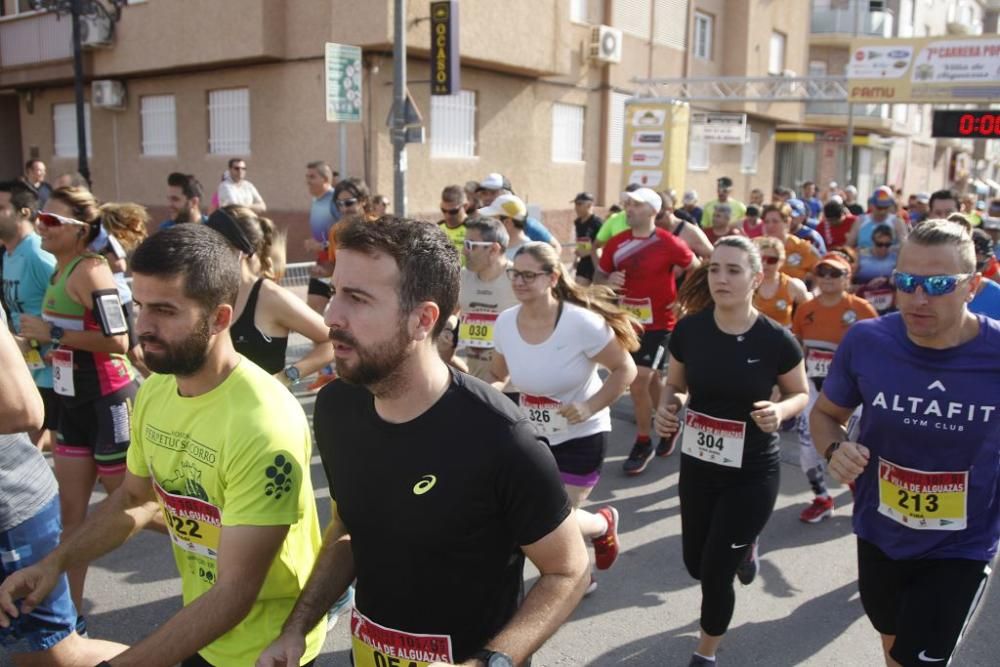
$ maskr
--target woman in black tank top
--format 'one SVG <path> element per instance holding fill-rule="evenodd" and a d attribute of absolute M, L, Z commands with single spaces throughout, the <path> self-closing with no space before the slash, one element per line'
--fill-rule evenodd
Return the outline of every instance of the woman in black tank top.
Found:
<path fill-rule="evenodd" d="M 257 216 L 251 209 L 238 206 L 226 206 L 212 214 L 206 224 L 222 234 L 242 256 L 242 276 L 235 306 L 235 319 L 229 331 L 236 350 L 284 383 L 290 385 L 331 363 L 334 358 L 333 350 L 323 318 L 307 306 L 306 301 L 276 283 L 275 254 L 283 264 L 283 251 L 275 252 L 276 229 L 269 219 Z M 313 349 L 299 360 L 285 365 L 289 332 L 296 332 L 313 341 Z"/>

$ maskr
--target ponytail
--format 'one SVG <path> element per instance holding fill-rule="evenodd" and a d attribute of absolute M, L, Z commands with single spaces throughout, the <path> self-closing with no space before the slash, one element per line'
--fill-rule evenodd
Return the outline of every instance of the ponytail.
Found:
<path fill-rule="evenodd" d="M 98 208 L 98 215 L 101 224 L 107 232 L 117 238 L 127 252 L 132 252 L 148 235 L 148 224 L 151 219 L 145 207 L 132 203 L 105 203 Z"/>

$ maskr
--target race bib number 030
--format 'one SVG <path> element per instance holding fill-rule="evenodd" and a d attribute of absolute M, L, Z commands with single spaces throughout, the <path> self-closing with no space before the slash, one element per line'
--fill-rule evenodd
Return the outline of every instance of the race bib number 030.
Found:
<path fill-rule="evenodd" d="M 688 409 L 685 416 L 685 427 L 682 439 L 682 452 L 686 454 L 707 462 L 729 467 L 740 468 L 742 464 L 746 426 L 744 422 L 716 418 Z"/>
<path fill-rule="evenodd" d="M 638 299 L 636 298 L 623 298 L 620 299 L 620 306 L 638 320 L 640 323 L 645 325 L 653 323 L 653 313 L 651 299 L 647 298 Z"/>
<path fill-rule="evenodd" d="M 807 376 L 810 378 L 826 378 L 828 374 L 830 366 L 834 357 L 834 352 L 825 350 L 809 349 L 806 358 L 806 364 Z"/>
<path fill-rule="evenodd" d="M 471 312 L 462 314 L 459 335 L 460 344 L 467 347 L 482 348 L 490 349 L 494 347 L 493 335 L 497 314 L 493 313 L 483 313 Z"/>
<path fill-rule="evenodd" d="M 967 524 L 968 471 L 954 472 L 929 472 L 903 467 L 879 458 L 879 513 L 909 528 L 919 530 L 964 530 Z"/>
<path fill-rule="evenodd" d="M 408 633 L 385 627 L 374 622 L 354 608 L 351 617 L 352 649 L 355 667 L 427 667 L 430 663 L 437 662 L 452 664 L 452 648 L 450 636 Z"/>
<path fill-rule="evenodd" d="M 178 547 L 186 551 L 216 560 L 221 528 L 221 510 L 214 505 L 196 498 L 172 494 L 166 491 L 154 480 L 154 487 L 163 510 L 172 542 Z"/>
<path fill-rule="evenodd" d="M 558 411 L 562 404 L 552 398 L 527 395 L 522 393 L 519 398 L 520 406 L 530 421 L 542 435 L 553 435 L 565 430 L 568 426 L 567 420 Z"/>

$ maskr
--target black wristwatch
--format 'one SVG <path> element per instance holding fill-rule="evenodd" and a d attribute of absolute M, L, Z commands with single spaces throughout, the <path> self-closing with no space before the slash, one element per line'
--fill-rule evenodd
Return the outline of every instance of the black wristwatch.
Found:
<path fill-rule="evenodd" d="M 300 371 L 297 367 L 293 365 L 289 365 L 283 369 L 284 375 L 287 377 L 291 384 L 294 384 L 300 380 L 301 375 Z"/>
<path fill-rule="evenodd" d="M 824 457 L 827 463 L 830 463 L 835 452 L 838 450 L 842 443 L 839 441 L 835 441 L 830 444 L 824 453 Z"/>
<path fill-rule="evenodd" d="M 61 338 L 65 335 L 65 330 L 61 327 L 57 325 L 51 325 L 50 330 L 50 335 L 51 343 L 56 346 L 61 345 Z"/>
<path fill-rule="evenodd" d="M 487 649 L 484 649 L 474 654 L 473 657 L 484 662 L 487 667 L 514 667 L 513 659 L 508 655 L 504 653 Z"/>

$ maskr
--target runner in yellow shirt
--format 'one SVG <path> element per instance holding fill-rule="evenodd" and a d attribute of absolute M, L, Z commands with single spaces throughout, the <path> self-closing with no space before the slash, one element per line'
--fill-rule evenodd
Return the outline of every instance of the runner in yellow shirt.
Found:
<path fill-rule="evenodd" d="M 239 261 L 220 231 L 200 225 L 180 225 L 154 235 L 140 246 L 132 259 L 135 303 L 141 307 L 136 327 L 148 367 L 156 374 L 141 387 L 133 410 L 132 438 L 125 481 L 78 530 L 38 565 L 18 571 L 0 586 L 0 606 L 8 615 L 17 615 L 12 600 L 23 598 L 20 613 L 27 613 L 45 597 L 67 567 L 93 560 L 117 547 L 161 510 L 167 522 L 182 583 L 184 608 L 119 657 L 123 664 L 240 667 L 249 666 L 275 637 L 304 587 L 321 542 L 310 472 L 311 444 L 306 418 L 296 400 L 276 379 L 235 352 L 228 332 L 240 275 Z M 324 641 L 324 627 L 318 624 L 306 633 L 306 647 L 300 665 L 312 664 Z"/>

